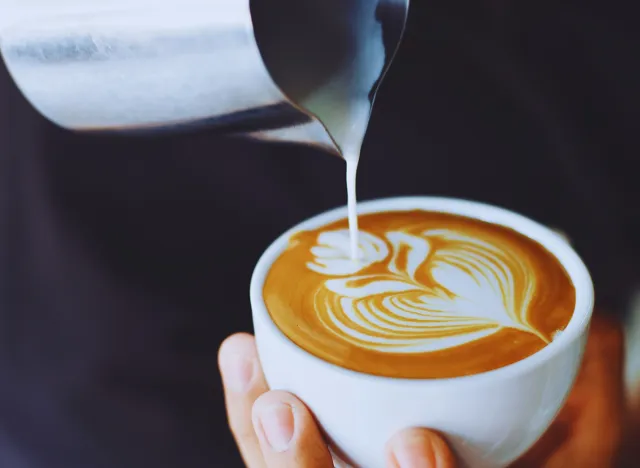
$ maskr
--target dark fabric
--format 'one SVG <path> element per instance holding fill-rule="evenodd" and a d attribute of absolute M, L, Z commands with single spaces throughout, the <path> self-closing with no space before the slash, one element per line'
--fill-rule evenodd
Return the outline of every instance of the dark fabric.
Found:
<path fill-rule="evenodd" d="M 94 468 L 233 467 L 241 465 L 227 428 L 216 362 L 217 347 L 230 332 L 251 330 L 248 285 L 253 265 L 264 248 L 282 231 L 304 218 L 345 202 L 344 165 L 340 160 L 311 149 L 213 137 L 206 133 L 148 137 L 87 136 L 64 132 L 45 121 L 22 99 L 3 68 L 0 72 L 0 466 L 15 468 Z M 613 2 L 555 2 L 493 0 L 488 2 L 415 1 L 405 44 L 381 91 L 364 150 L 358 188 L 361 199 L 407 194 L 439 194 L 475 199 L 505 206 L 568 232 L 593 272 L 600 304 L 619 311 L 638 272 L 640 228 L 638 175 L 640 84 L 638 31 L 632 13 Z"/>

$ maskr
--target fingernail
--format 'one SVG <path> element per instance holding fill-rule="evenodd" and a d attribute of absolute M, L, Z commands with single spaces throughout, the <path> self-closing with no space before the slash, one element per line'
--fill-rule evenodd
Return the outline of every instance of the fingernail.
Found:
<path fill-rule="evenodd" d="M 238 393 L 245 392 L 249 388 L 254 375 L 255 365 L 253 360 L 239 354 L 230 356 L 221 363 L 222 372 L 225 383 L 228 389 Z"/>
<path fill-rule="evenodd" d="M 283 452 L 288 449 L 294 434 L 295 422 L 292 408 L 290 405 L 282 403 L 276 403 L 259 411 L 258 419 L 266 440 L 274 452 Z"/>
<path fill-rule="evenodd" d="M 396 442 L 392 452 L 397 466 L 396 468 L 438 468 L 433 451 L 432 446 L 426 438 L 416 434 L 401 439 Z"/>

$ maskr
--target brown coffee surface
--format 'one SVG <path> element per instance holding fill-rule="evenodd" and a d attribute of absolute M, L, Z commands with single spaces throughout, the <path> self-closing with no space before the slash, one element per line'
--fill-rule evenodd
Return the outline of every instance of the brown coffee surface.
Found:
<path fill-rule="evenodd" d="M 567 273 L 557 259 L 540 244 L 508 228 L 456 215 L 415 210 L 360 215 L 359 257 L 357 261 L 351 260 L 347 220 L 343 219 L 315 230 L 300 232 L 292 236 L 288 246 L 274 263 L 265 281 L 263 295 L 270 316 L 283 333 L 298 346 L 324 360 L 348 369 L 374 375 L 404 378 L 448 378 L 482 373 L 517 362 L 544 348 L 570 321 L 575 305 L 575 289 Z"/>

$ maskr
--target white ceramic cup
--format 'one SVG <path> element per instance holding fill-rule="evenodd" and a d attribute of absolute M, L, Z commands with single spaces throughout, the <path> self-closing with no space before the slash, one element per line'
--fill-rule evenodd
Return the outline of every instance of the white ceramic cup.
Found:
<path fill-rule="evenodd" d="M 305 402 L 316 417 L 336 453 L 351 465 L 364 468 L 381 468 L 385 466 L 384 450 L 386 442 L 398 431 L 411 427 L 431 428 L 444 434 L 464 467 L 477 468 L 504 467 L 524 454 L 548 428 L 563 405 L 572 387 L 581 363 L 594 303 L 593 285 L 587 268 L 568 243 L 557 233 L 525 217 L 503 209 L 470 201 L 428 197 L 404 197 L 364 202 L 359 205 L 360 214 L 390 211 L 424 210 L 457 214 L 509 227 L 540 243 L 559 260 L 569 274 L 576 291 L 576 303 L 573 316 L 565 330 L 550 344 L 537 353 L 514 364 L 485 373 L 457 378 L 435 379 L 406 379 L 375 376 L 345 369 L 322 360 L 297 346 L 280 331 L 271 319 L 263 299 L 263 285 L 269 269 L 287 245 L 291 235 L 297 231 L 314 229 L 346 217 L 346 207 L 330 211 L 305 221 L 281 236 L 267 249 L 256 266 L 251 283 L 251 301 L 258 351 L 269 388 L 291 392 Z"/>

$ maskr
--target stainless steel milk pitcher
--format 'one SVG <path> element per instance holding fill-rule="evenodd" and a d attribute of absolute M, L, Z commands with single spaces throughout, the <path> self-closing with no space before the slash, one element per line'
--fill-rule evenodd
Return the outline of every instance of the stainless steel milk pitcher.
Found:
<path fill-rule="evenodd" d="M 341 116 L 366 101 L 370 111 L 377 88 L 391 62 L 404 30 L 410 0 L 0 0 L 0 49 L 8 70 L 27 99 L 41 114 L 62 127 L 78 131 L 170 130 L 175 128 L 205 125 L 225 133 L 240 133 L 259 138 L 295 141 L 337 149 L 331 126 L 342 126 Z"/>

